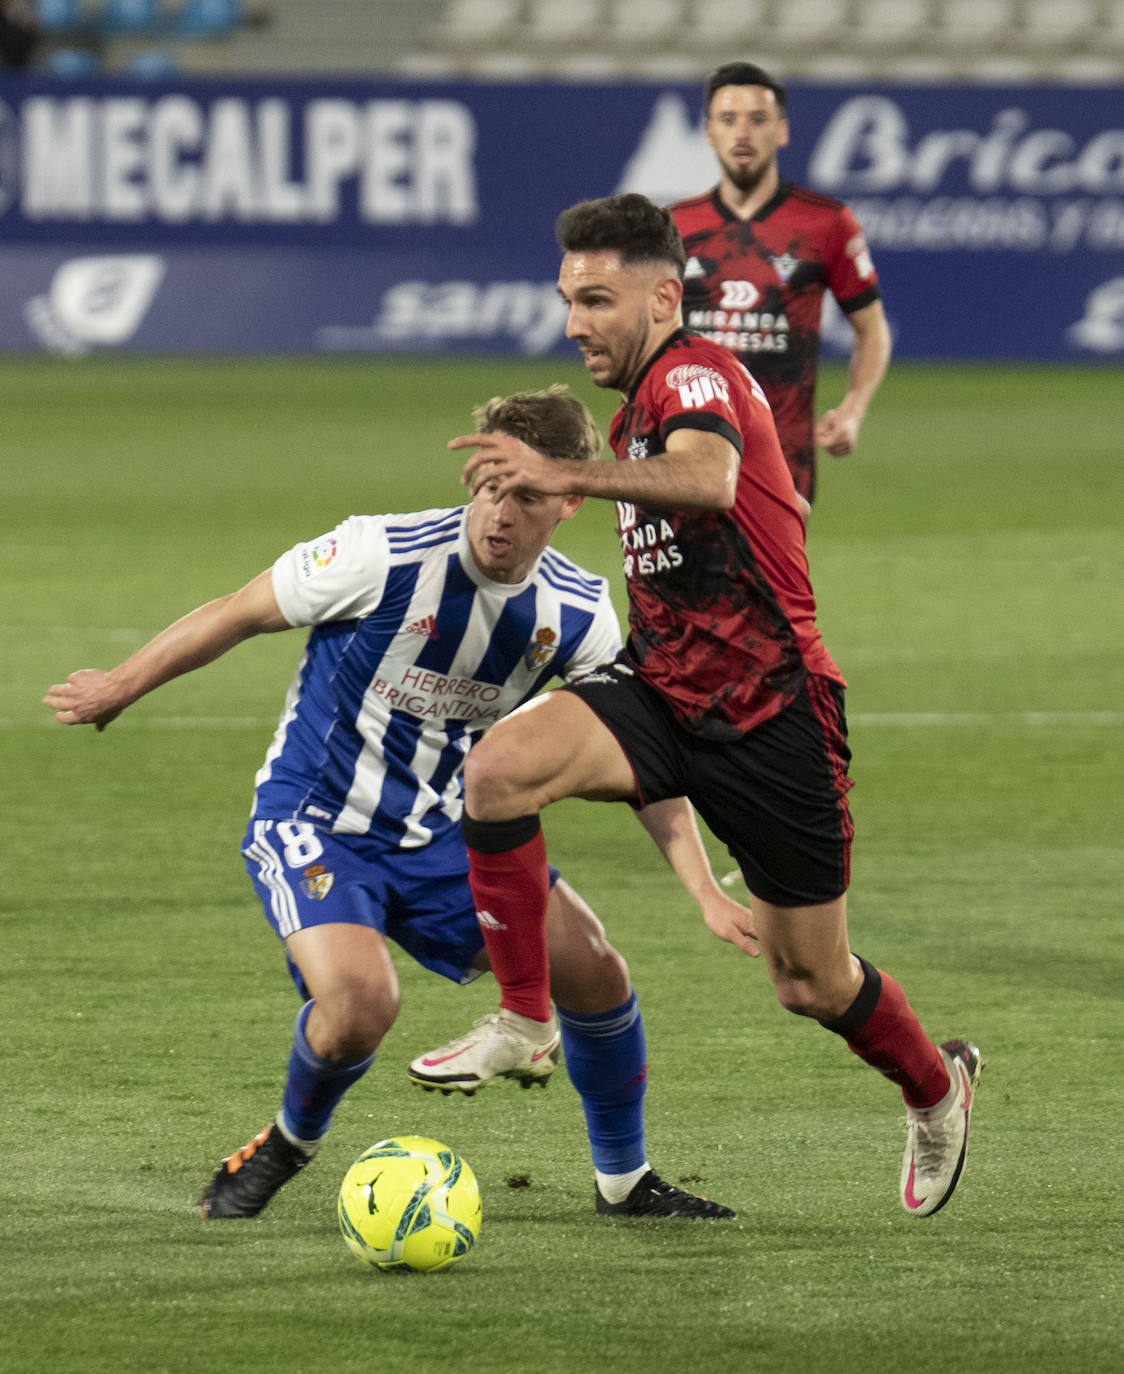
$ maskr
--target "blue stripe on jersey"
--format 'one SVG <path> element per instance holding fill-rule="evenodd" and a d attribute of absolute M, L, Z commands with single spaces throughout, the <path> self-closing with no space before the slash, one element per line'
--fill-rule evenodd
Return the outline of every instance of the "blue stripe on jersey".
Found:
<path fill-rule="evenodd" d="M 446 564 L 445 579 L 440 601 L 435 614 L 435 635 L 427 640 L 415 661 L 417 668 L 444 674 L 450 669 L 467 628 L 477 590 L 476 585 L 466 573 L 456 552 L 449 553 Z"/>
<path fill-rule="evenodd" d="M 465 750 L 461 743 L 469 729 L 463 722 L 449 722 L 446 728 L 449 743 L 443 748 L 438 765 L 430 779 L 430 786 L 438 795 L 442 795 L 453 777 L 462 767 L 465 756 Z M 460 783 L 460 792 L 463 797 L 464 785 L 462 777 Z M 431 821 L 427 816 L 427 825 Z"/>
<path fill-rule="evenodd" d="M 423 728 L 421 720 L 407 713 L 393 711 L 382 740 L 382 748 L 387 768 L 380 793 L 379 804 L 372 819 L 372 828 L 400 838 L 407 832 L 404 819 L 413 812 L 419 788 L 413 769 L 413 760 Z M 435 635 L 426 640 L 415 660 L 416 669 L 442 674 L 449 672 L 467 629 L 477 589 L 454 550 L 446 559 L 445 578 L 439 603 L 434 615 Z M 449 821 L 438 811 L 429 811 L 421 823 L 436 831 Z M 463 735 L 465 729 L 450 722 L 445 729 L 450 737 Z M 443 782 L 434 786 L 439 795 L 453 770 L 446 769 Z M 464 759 L 461 750 L 455 750 L 457 760 Z"/>
<path fill-rule="evenodd" d="M 371 829 L 399 840 L 407 833 L 405 819 L 413 812 L 419 786 L 411 767 L 423 724 L 415 717 L 395 711 L 383 737 L 384 751 L 388 766 L 378 805 L 373 815 Z M 452 777 L 463 764 L 464 752 L 458 743 L 468 730 L 462 722 L 448 722 L 446 732 L 450 741 L 443 747 L 437 766 L 427 781 L 431 790 L 440 798 Z M 439 806 L 434 806 L 415 819 L 429 830 L 434 839 L 454 822 Z"/>
<path fill-rule="evenodd" d="M 345 657 L 359 622 L 347 621 L 318 626 L 309 635 L 298 685 L 299 709 L 287 728 L 282 752 L 272 763 L 269 779 L 259 787 L 256 816 L 294 815 L 306 800 L 313 799 L 322 807 L 330 806 L 335 815 L 335 803 L 326 790 L 317 787 L 328 754 L 324 742 L 337 717 L 335 696 L 324 686 L 332 681 L 339 663 Z"/>
<path fill-rule="evenodd" d="M 372 819 L 372 829 L 400 838 L 406 831 L 404 820 L 412 811 L 418 790 L 417 780 L 412 772 L 411 765 L 424 724 L 418 717 L 394 711 L 382 737 L 382 745 L 387 767 L 380 793 L 379 802 Z"/>
<path fill-rule="evenodd" d="M 537 595 L 535 587 L 531 585 L 518 595 L 507 601 L 496 625 L 485 653 L 473 675 L 478 681 L 502 686 L 516 667 L 532 638 L 536 619 Z"/>
<path fill-rule="evenodd" d="M 462 511 L 458 509 L 437 520 L 403 526 L 387 525 L 386 532 L 390 549 L 394 555 L 431 547 L 449 538 L 454 538 L 458 535 L 462 518 Z"/>
<path fill-rule="evenodd" d="M 255 815 L 264 817 L 293 814 L 308 804 L 335 819 L 345 803 L 364 742 L 355 724 L 365 694 L 408 609 L 421 564 L 394 566 L 388 572 L 381 607 L 389 613 L 357 621 L 329 622 L 314 628 L 309 637 L 299 688 L 299 704 L 295 717 L 288 725 L 283 748 L 271 765 L 270 778 L 259 787 Z"/>
<path fill-rule="evenodd" d="M 556 556 L 552 556 L 552 551 L 548 548 L 544 553 L 540 567 L 545 580 L 560 590 L 567 591 L 596 603 L 600 598 L 603 583 L 601 579 L 595 579 L 580 576 L 574 567 L 563 562 Z"/>

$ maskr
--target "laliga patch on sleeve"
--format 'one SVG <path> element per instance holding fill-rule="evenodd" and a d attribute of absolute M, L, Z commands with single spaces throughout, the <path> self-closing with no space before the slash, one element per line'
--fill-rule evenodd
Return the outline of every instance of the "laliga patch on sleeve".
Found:
<path fill-rule="evenodd" d="M 333 534 L 324 536 L 300 547 L 298 556 L 301 579 L 307 581 L 333 564 L 340 550 L 340 543 L 337 537 Z"/>
<path fill-rule="evenodd" d="M 863 235 L 856 235 L 847 243 L 845 251 L 847 256 L 852 259 L 857 274 L 862 280 L 871 277 L 874 273 L 873 262 Z"/>

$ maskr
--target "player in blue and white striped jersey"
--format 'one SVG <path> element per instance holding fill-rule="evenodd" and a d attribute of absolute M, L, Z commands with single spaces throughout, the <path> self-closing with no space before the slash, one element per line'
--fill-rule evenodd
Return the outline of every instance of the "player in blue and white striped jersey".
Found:
<path fill-rule="evenodd" d="M 523 549 L 503 509 L 487 504 L 404 515 L 351 517 L 331 533 L 280 556 L 272 571 L 273 592 L 288 624 L 316 626 L 289 693 L 272 747 L 257 780 L 254 818 L 294 817 L 335 833 L 371 835 L 410 849 L 428 844 L 460 821 L 462 765 L 473 739 L 555 676 L 574 678 L 612 659 L 620 646 L 619 626 L 603 579 L 592 576 L 549 548 L 524 571 L 528 553 L 558 520 L 557 504 L 527 495 L 520 507 Z M 494 567 L 483 570 L 471 551 L 479 544 Z M 564 504 L 562 520 L 576 513 L 577 503 Z M 519 580 L 496 580 L 513 569 Z"/>
<path fill-rule="evenodd" d="M 366 1072 L 400 1005 L 388 938 L 431 970 L 463 984 L 487 968 L 480 925 L 495 918 L 473 909 L 461 824 L 464 762 L 473 739 L 555 676 L 570 680 L 614 657 L 620 634 L 605 583 L 546 546 L 557 525 L 577 513 L 581 500 L 517 491 L 497 503 L 484 487 L 467 507 L 402 515 L 352 516 L 327 535 L 297 545 L 241 590 L 190 612 L 113 671 L 80 670 L 44 698 L 63 723 L 105 726 L 137 698 L 257 634 L 305 625 L 311 631 L 257 784 L 242 853 L 302 997 L 280 1111 L 272 1124 L 218 1167 L 200 1206 L 208 1218 L 254 1216 L 314 1155 L 344 1092 Z M 533 1024 L 537 1037 L 504 1074 L 525 1084 L 547 1082 L 563 1042 L 571 1078 L 583 1099 L 597 1179 L 603 1190 L 649 1175 L 643 1128 L 645 1050 L 642 1024 L 626 966 L 581 898 L 553 873 L 547 920 L 554 997 L 563 1023 Z M 479 428 L 513 433 L 548 456 L 595 458 L 601 439 L 586 408 L 561 388 L 494 400 L 477 412 Z M 681 880 L 703 907 L 734 903 L 715 885 L 687 803 L 677 799 L 641 817 Z M 663 1184 L 644 1211 L 667 1215 L 732 1215 L 728 1210 Z"/>

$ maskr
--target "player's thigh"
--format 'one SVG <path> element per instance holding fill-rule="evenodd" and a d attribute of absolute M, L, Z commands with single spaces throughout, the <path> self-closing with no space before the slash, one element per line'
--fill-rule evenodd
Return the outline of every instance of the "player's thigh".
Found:
<path fill-rule="evenodd" d="M 546 923 L 552 995 L 557 1005 L 581 1015 L 594 1015 L 620 1007 L 629 997 L 631 987 L 627 964 L 609 941 L 603 924 L 585 901 L 569 884 L 560 878 L 552 886 L 546 910 Z"/>
<path fill-rule="evenodd" d="M 344 1008 L 356 1003 L 377 1001 L 398 1003 L 398 981 L 386 939 L 379 930 L 367 925 L 333 923 L 307 926 L 294 932 L 285 942 L 288 957 L 297 967 L 310 994 L 320 1005 L 333 1004 Z"/>
<path fill-rule="evenodd" d="M 699 741 L 689 750 L 689 798 L 716 836 L 724 842 L 739 865 L 748 888 L 759 900 L 783 909 L 818 908 L 834 902 L 847 891 L 853 827 L 847 802 L 849 753 L 842 723 L 842 703 L 819 682 L 800 693 L 788 707 L 741 737 L 727 743 Z"/>
<path fill-rule="evenodd" d="M 488 966 L 480 957 L 483 940 L 468 879 L 468 858 L 459 827 L 451 826 L 422 848 L 397 850 L 385 858 L 387 897 L 385 934 L 421 966 L 457 984 L 468 984 Z"/>
<path fill-rule="evenodd" d="M 476 819 L 499 819 L 543 809 L 552 802 L 572 795 L 597 800 L 635 800 L 635 780 L 629 762 L 615 736 L 586 703 L 573 693 L 559 690 L 542 694 L 496 724 L 472 750 L 465 766 L 466 800 L 469 811 Z"/>
<path fill-rule="evenodd" d="M 386 895 L 382 872 L 362 837 L 338 836 L 318 831 L 311 824 L 287 819 L 255 819 L 249 824 L 242 850 L 248 872 L 273 930 L 285 944 L 290 971 L 302 996 L 355 1009 L 376 998 L 386 1007 L 397 1002 L 397 981 L 385 942 Z"/>

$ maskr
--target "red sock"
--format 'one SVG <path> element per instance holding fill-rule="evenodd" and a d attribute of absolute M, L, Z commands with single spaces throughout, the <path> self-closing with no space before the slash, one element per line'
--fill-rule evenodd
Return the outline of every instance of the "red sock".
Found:
<path fill-rule="evenodd" d="M 848 1015 L 833 1026 L 857 1056 L 899 1085 L 907 1104 L 915 1108 L 935 1106 L 948 1092 L 950 1085 L 949 1075 L 938 1049 L 925 1033 L 899 985 L 891 976 L 874 969 L 863 961 L 868 979 L 856 1000 L 855 1011 L 866 993 L 866 1005 L 877 987 L 870 975 L 881 981 L 873 1009 L 858 1025 L 847 1025 Z"/>
<path fill-rule="evenodd" d="M 544 1023 L 550 1019 L 551 1006 L 545 914 L 549 891 L 549 876 L 544 839 L 540 829 L 533 838 L 514 848 L 491 854 L 469 847 L 469 880 L 492 970 L 502 990 L 501 1007 Z"/>

